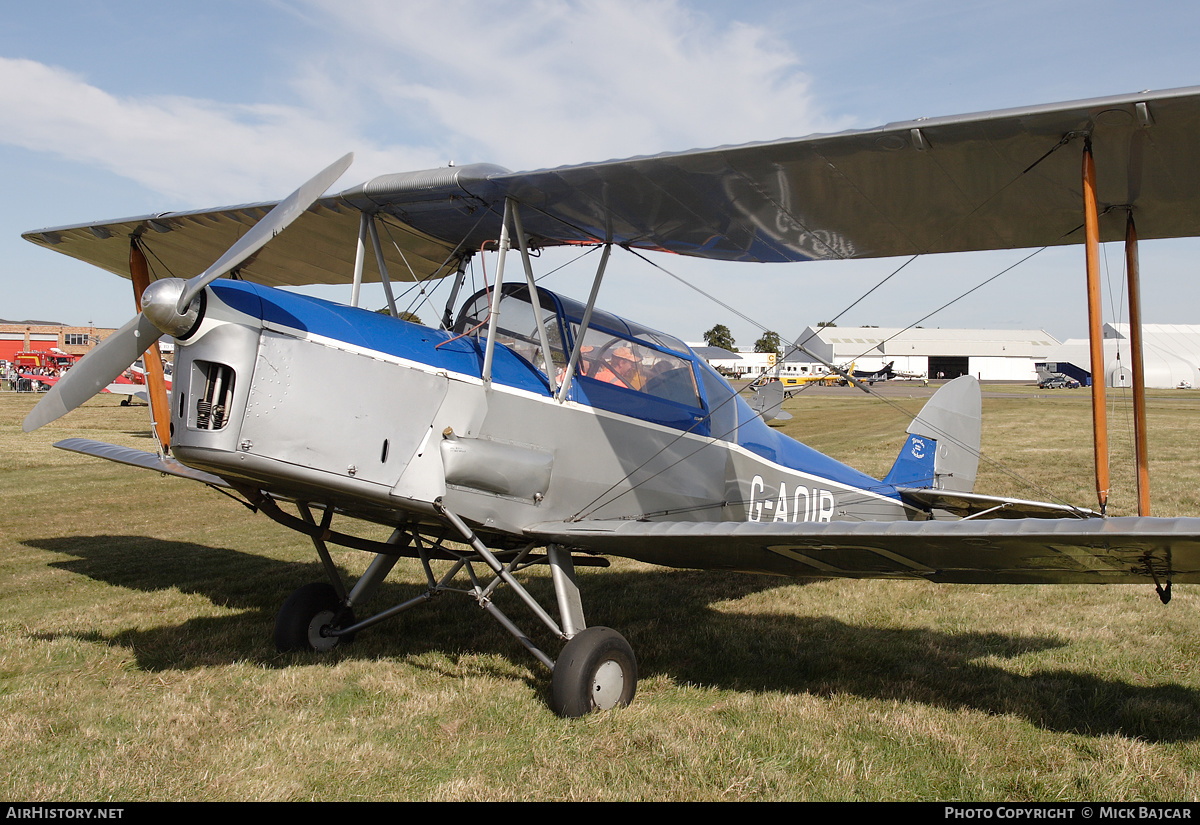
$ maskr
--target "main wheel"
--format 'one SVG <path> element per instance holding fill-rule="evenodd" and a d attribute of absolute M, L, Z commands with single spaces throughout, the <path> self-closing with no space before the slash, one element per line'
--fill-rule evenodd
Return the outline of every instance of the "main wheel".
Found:
<path fill-rule="evenodd" d="M 299 588 L 287 600 L 278 613 L 275 629 L 275 645 L 280 652 L 303 651 L 328 651 L 337 646 L 345 637 L 322 635 L 322 629 L 335 626 L 335 620 L 342 626 L 354 623 L 353 613 L 342 605 L 333 587 L 326 583 L 312 583 Z"/>
<path fill-rule="evenodd" d="M 604 627 L 591 627 L 582 631 L 567 643 L 555 664 L 551 684 L 551 708 L 563 717 L 580 717 L 592 711 L 628 705 L 635 697 L 637 678 L 637 666 L 633 650 L 624 638 L 614 630 Z"/>

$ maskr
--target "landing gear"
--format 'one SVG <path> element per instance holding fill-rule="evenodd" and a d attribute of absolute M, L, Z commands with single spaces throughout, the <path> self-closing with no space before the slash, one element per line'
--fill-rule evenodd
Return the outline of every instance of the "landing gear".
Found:
<path fill-rule="evenodd" d="M 332 586 L 325 583 L 312 583 L 299 588 L 285 602 L 277 617 L 275 631 L 275 645 L 280 652 L 304 651 L 330 651 L 348 638 L 328 634 L 328 630 L 335 626 L 346 626 L 354 623 L 353 614 L 344 608 Z"/>
<path fill-rule="evenodd" d="M 570 718 L 582 716 L 594 710 L 604 710 L 627 705 L 633 700 L 637 681 L 637 664 L 632 648 L 620 634 L 609 628 L 597 626 L 583 630 L 566 644 L 554 667 L 551 684 L 551 707 L 558 715 Z"/>
<path fill-rule="evenodd" d="M 418 526 L 400 525 L 386 542 L 370 541 L 330 530 L 334 509 L 327 505 L 319 525 L 307 503 L 298 502 L 301 519 L 284 514 L 267 495 L 251 500 L 276 521 L 310 536 L 329 577 L 329 582 L 308 584 L 294 592 L 281 608 L 276 621 L 275 640 L 278 651 L 329 651 L 352 640 L 353 635 L 445 594 L 456 593 L 472 599 L 552 673 L 550 709 L 567 718 L 631 704 L 637 688 L 637 662 L 632 648 L 620 634 L 608 627 L 586 627 L 581 596 L 575 574 L 576 563 L 599 567 L 609 564 L 603 559 L 587 556 L 575 560 L 569 548 L 552 543 L 544 545 L 545 555 L 538 555 L 536 541 L 519 548 L 508 547 L 493 553 L 467 524 L 438 499 L 433 504 L 449 529 L 432 535 Z M 416 555 L 426 574 L 427 588 L 411 598 L 359 621 L 353 611 L 365 604 L 403 555 Z M 495 590 L 505 585 L 556 638 L 566 642 L 556 662 L 495 604 Z M 352 588 L 344 587 L 325 543 L 330 540 L 377 554 Z M 514 576 L 535 565 L 549 566 L 558 615 L 557 619 Z M 433 561 L 450 562 L 449 568 L 437 576 Z M 459 540 L 470 546 L 462 550 Z"/>

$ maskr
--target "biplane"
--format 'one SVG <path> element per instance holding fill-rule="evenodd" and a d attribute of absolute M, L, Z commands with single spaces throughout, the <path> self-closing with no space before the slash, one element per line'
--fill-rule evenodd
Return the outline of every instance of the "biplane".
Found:
<path fill-rule="evenodd" d="M 587 626 L 575 569 L 620 556 L 664 566 L 809 577 L 906 578 L 972 583 L 1153 582 L 1166 597 L 1172 582 L 1200 582 L 1200 518 L 1102 517 L 1107 482 L 1097 469 L 1101 510 L 984 495 L 973 490 L 979 457 L 980 389 L 969 375 L 945 384 L 913 420 L 894 466 L 883 479 L 872 478 L 772 429 L 745 400 L 677 338 L 606 312 L 597 303 L 613 248 L 729 261 L 731 277 L 753 277 L 750 265 L 1084 243 L 1090 273 L 1097 242 L 1126 238 L 1158 238 L 1200 235 L 1200 87 L 892 124 L 869 130 L 521 172 L 480 164 L 384 175 L 335 194 L 324 194 L 351 164 L 347 155 L 282 201 L 49 228 L 26 233 L 27 240 L 133 279 L 140 312 L 66 374 L 28 416 L 25 431 L 41 427 L 82 404 L 145 353 L 154 386 L 156 340 L 169 334 L 176 350 L 173 394 L 152 393 L 152 418 L 162 449 L 153 453 L 71 438 L 55 446 L 212 484 L 311 540 L 329 578 L 293 592 L 278 614 L 274 638 L 280 650 L 325 650 L 442 593 L 466 592 L 551 670 L 551 707 L 567 717 L 628 703 L 636 694 L 636 654 L 616 630 Z M 601 248 L 589 296 L 582 302 L 536 285 L 531 252 L 564 244 Z M 435 280 L 451 285 L 437 328 L 399 319 L 392 283 Z M 401 558 L 418 559 L 429 583 L 422 596 L 363 615 L 372 594 Z M 565 646 L 553 659 L 495 604 L 505 586 Z M 327 551 L 330 542 L 374 554 L 361 579 L 345 584 Z M 307 297 L 278 287 L 350 282 L 349 306 Z M 469 260 L 496 254 L 495 280 L 461 299 Z M 548 567 L 556 603 L 543 606 L 521 583 L 519 573 Z M 361 284 L 380 280 L 391 314 L 358 308 Z M 392 528 L 387 541 L 364 539 L 342 525 L 357 518 Z M 518 254 L 524 277 L 505 282 L 505 263 Z"/>

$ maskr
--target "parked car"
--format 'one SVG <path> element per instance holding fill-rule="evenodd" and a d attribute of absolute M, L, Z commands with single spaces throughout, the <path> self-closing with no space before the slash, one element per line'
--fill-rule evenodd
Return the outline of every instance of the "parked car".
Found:
<path fill-rule="evenodd" d="M 1079 381 L 1068 376 L 1058 374 L 1038 383 L 1039 388 L 1065 388 L 1070 389 L 1079 388 L 1081 385 Z"/>

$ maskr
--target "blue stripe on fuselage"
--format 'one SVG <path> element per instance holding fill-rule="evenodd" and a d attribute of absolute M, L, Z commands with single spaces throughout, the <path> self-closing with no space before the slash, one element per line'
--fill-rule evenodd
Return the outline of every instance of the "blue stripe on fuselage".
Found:
<path fill-rule="evenodd" d="M 222 280 L 209 285 L 216 297 L 237 311 L 260 318 L 265 322 L 340 341 L 350 345 L 461 374 L 477 377 L 482 375 L 484 352 L 477 339 L 471 337 L 457 338 L 444 331 L 397 319 L 387 315 L 245 282 Z M 504 385 L 548 396 L 551 391 L 544 377 L 525 360 L 502 346 L 496 348 L 493 363 L 493 381 Z"/>
<path fill-rule="evenodd" d="M 762 420 L 739 395 L 736 399 L 738 420 L 737 443 L 746 449 L 772 462 L 806 473 L 892 498 L 900 498 L 893 486 L 881 482 L 810 447 L 775 430 Z"/>

